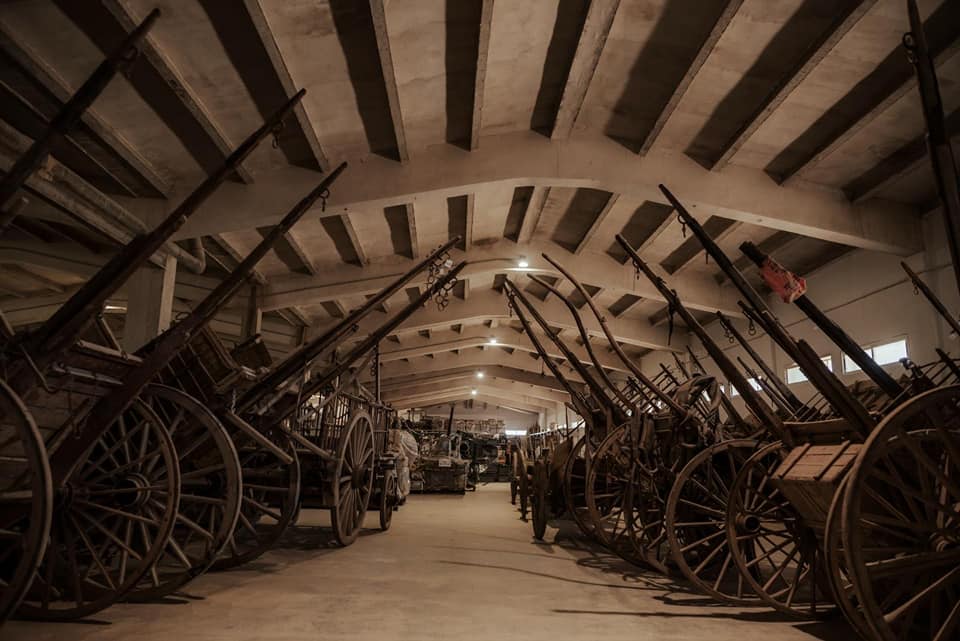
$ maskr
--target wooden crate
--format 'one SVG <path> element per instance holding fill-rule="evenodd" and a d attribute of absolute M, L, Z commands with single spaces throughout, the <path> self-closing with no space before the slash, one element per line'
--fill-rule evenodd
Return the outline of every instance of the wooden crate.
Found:
<path fill-rule="evenodd" d="M 808 444 L 797 447 L 790 451 L 785 459 L 772 475 L 772 482 L 800 513 L 808 525 L 818 532 L 822 534 L 833 497 L 844 477 L 848 472 L 863 444 L 847 441 L 835 444 Z"/>

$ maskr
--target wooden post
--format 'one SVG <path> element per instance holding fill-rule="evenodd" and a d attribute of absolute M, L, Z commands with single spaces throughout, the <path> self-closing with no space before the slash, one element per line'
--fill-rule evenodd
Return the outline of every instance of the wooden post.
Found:
<path fill-rule="evenodd" d="M 172 318 L 177 262 L 176 257 L 168 256 L 162 269 L 143 267 L 133 274 L 128 283 L 127 309 L 122 344 L 126 351 L 133 352 L 169 328 Z"/>
<path fill-rule="evenodd" d="M 259 301 L 260 287 L 255 284 L 250 286 L 250 291 L 246 307 L 241 322 L 241 340 L 245 340 L 261 333 L 262 327 L 262 311 L 259 306 Z"/>

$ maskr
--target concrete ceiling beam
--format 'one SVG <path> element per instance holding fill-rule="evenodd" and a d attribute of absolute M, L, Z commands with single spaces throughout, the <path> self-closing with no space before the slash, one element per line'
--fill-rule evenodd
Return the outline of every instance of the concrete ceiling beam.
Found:
<path fill-rule="evenodd" d="M 614 193 L 610 195 L 607 201 L 591 225 L 586 231 L 574 250 L 574 254 L 578 255 L 582 253 L 601 227 L 611 211 L 619 199 L 619 195 Z"/>
<path fill-rule="evenodd" d="M 441 375 L 445 372 L 465 370 L 491 372 L 495 377 L 498 367 L 511 371 L 510 378 L 562 391 L 563 387 L 551 374 L 539 359 L 535 360 L 527 352 L 515 351 L 512 355 L 499 349 L 495 352 L 478 350 L 469 350 L 458 353 L 451 352 L 436 354 L 434 359 L 429 361 L 419 360 L 405 362 L 401 360 L 384 363 L 381 369 L 381 374 L 384 380 L 396 380 L 411 377 Z M 571 372 L 567 378 L 577 390 L 584 390 L 583 381 L 575 372 Z"/>
<path fill-rule="evenodd" d="M 209 237 L 211 241 L 215 244 L 225 253 L 229 256 L 236 266 L 246 257 L 227 239 L 221 235 L 214 234 Z M 258 284 L 263 286 L 267 285 L 267 279 L 258 269 L 254 268 L 252 272 L 252 279 Z M 287 305 L 283 307 L 288 307 L 291 305 Z"/>
<path fill-rule="evenodd" d="M 413 375 L 409 372 L 401 373 L 388 372 L 381 368 L 381 383 L 383 389 L 391 389 L 396 386 L 402 387 L 412 380 L 419 382 L 437 382 L 458 379 L 465 377 L 477 380 L 501 379 L 527 385 L 565 393 L 564 387 L 549 375 L 544 375 L 529 369 L 497 364 L 475 366 L 459 364 L 460 359 L 452 359 L 448 362 L 442 362 L 438 365 L 434 365 L 428 370 Z M 483 378 L 476 377 L 478 372 L 483 372 Z M 531 360 L 524 356 L 522 360 Z M 580 389 L 579 383 L 573 383 Z"/>
<path fill-rule="evenodd" d="M 779 172 L 779 178 L 785 186 L 791 186 L 801 181 L 806 173 L 835 152 L 907 94 L 916 90 L 917 83 L 915 70 L 906 61 L 902 47 L 898 44 L 868 77 L 853 86 L 826 114 L 833 114 L 836 106 L 841 105 L 844 113 L 847 117 L 842 126 L 832 128 L 812 150 L 788 168 Z M 948 1 L 940 4 L 924 23 L 928 43 L 935 67 L 942 67 L 960 53 L 960 32 L 954 27 L 960 19 L 960 5 Z M 811 125 L 808 131 L 815 131 L 823 126 L 819 120 Z"/>
<path fill-rule="evenodd" d="M 646 155 L 653 146 L 669 121 L 687 90 L 713 51 L 743 3 L 743 0 L 727 0 L 713 27 L 701 44 L 696 54 L 667 101 L 661 109 L 653 126 L 644 139 L 638 150 L 639 155 Z"/>
<path fill-rule="evenodd" d="M 369 264 L 369 259 L 360 239 L 354 227 L 348 214 L 342 214 L 340 217 L 351 246 L 358 261 L 361 266 Z"/>
<path fill-rule="evenodd" d="M 713 171 L 722 170 L 755 133 L 835 47 L 871 8 L 876 4 L 877 0 L 861 0 L 851 6 L 845 14 L 838 12 L 833 23 L 821 36 L 818 42 L 812 43 L 795 69 L 780 81 L 761 103 L 753 114 L 721 149 L 721 153 L 712 166 Z"/>
<path fill-rule="evenodd" d="M 398 158 L 401 163 L 406 163 L 409 159 L 404 123 L 400 106 L 399 95 L 391 49 L 386 14 L 386 0 L 369 0 L 371 15 L 374 27 L 379 57 L 396 141 Z"/>
<path fill-rule="evenodd" d="M 875 197 L 882 191 L 929 162 L 926 133 L 903 145 L 865 172 L 844 186 L 844 191 L 853 202 L 860 202 Z M 946 133 L 951 139 L 960 136 L 960 109 L 956 109 L 945 118 Z"/>
<path fill-rule="evenodd" d="M 385 363 L 398 360 L 415 358 L 449 351 L 488 347 L 495 350 L 501 348 L 518 350 L 536 354 L 537 350 L 527 336 L 506 328 L 491 329 L 482 327 L 472 327 L 464 330 L 462 334 L 447 333 L 434 335 L 430 338 L 414 337 L 404 343 L 402 347 L 381 351 L 381 362 Z M 601 350 L 595 350 L 598 361 L 604 369 L 619 372 L 628 373 L 628 369 L 620 360 Z M 593 365 L 586 350 L 572 341 L 565 341 L 571 353 L 586 365 Z M 548 339 L 538 332 L 538 337 L 549 355 L 555 360 L 564 358 L 557 347 Z"/>
<path fill-rule="evenodd" d="M 397 333 L 413 333 L 426 330 L 441 331 L 448 329 L 454 324 L 461 325 L 461 333 L 470 330 L 470 324 L 490 323 L 489 329 L 499 329 L 498 323 L 508 323 L 514 319 L 508 308 L 504 296 L 491 289 L 474 293 L 468 301 L 454 300 L 443 310 L 437 310 L 433 304 L 420 310 L 399 326 Z M 667 349 L 667 334 L 665 330 L 652 328 L 642 321 L 628 318 L 614 318 L 607 315 L 607 326 L 620 343 L 643 349 Z M 558 300 L 551 299 L 545 302 L 533 301 L 539 312 L 552 327 L 577 332 L 575 321 L 564 304 Z M 601 328 L 589 310 L 584 310 L 581 317 L 589 336 L 600 339 L 602 344 L 606 344 Z M 361 337 L 373 332 L 383 321 L 377 317 L 369 317 L 361 321 L 356 337 Z"/>
<path fill-rule="evenodd" d="M 381 387 L 381 393 L 385 396 L 396 396 L 410 394 L 423 394 L 465 387 L 473 389 L 482 387 L 486 390 L 531 397 L 552 403 L 562 404 L 569 401 L 569 395 L 564 392 L 559 392 L 539 387 L 502 379 L 486 379 L 478 380 L 470 374 L 449 374 L 447 381 L 427 381 L 416 378 L 411 378 L 386 387 Z"/>
<path fill-rule="evenodd" d="M 473 388 L 462 387 L 446 391 L 439 391 L 416 395 L 404 395 L 393 397 L 385 397 L 383 400 L 399 410 L 415 407 L 433 405 L 444 402 L 457 402 L 467 400 L 473 400 L 490 404 L 500 407 L 509 407 L 516 408 L 533 413 L 538 413 L 547 409 L 556 409 L 556 404 L 531 397 L 509 394 L 477 387 L 477 395 L 471 394 Z"/>
<path fill-rule="evenodd" d="M 518 244 L 530 243 L 537 228 L 545 206 L 550 194 L 550 186 L 538 185 L 534 188 L 527 206 L 517 239 Z"/>
<path fill-rule="evenodd" d="M 641 157 L 606 138 L 575 138 L 554 142 L 532 131 L 490 136 L 480 148 L 468 154 L 450 145 L 433 145 L 404 166 L 377 156 L 367 157 L 363 171 L 345 172 L 334 187 L 325 212 L 316 207 L 307 215 L 330 216 L 352 211 L 377 213 L 387 206 L 405 204 L 424 197 L 442 198 L 475 192 L 488 183 L 508 182 L 515 186 L 559 186 L 601 189 L 634 199 L 669 204 L 657 186 L 666 181 L 689 210 L 701 219 L 713 215 L 874 251 L 909 255 L 922 249 L 922 235 L 915 221 L 915 208 L 877 198 L 865 203 L 850 203 L 841 191 L 780 186 L 764 170 L 731 165 L 723 173 L 711 172 L 681 152 L 656 149 Z M 202 216 L 192 218 L 176 237 L 181 238 L 260 226 L 278 221 L 292 194 L 305 193 L 315 185 L 315 174 L 292 166 L 259 175 L 256 186 L 225 184 L 209 199 Z"/>
<path fill-rule="evenodd" d="M 256 30 L 262 44 L 273 67 L 274 72 L 288 98 L 294 96 L 299 89 L 294 82 L 268 22 L 262 6 L 262 0 L 243 0 L 243 9 Z M 305 138 L 317 164 L 322 171 L 330 170 L 330 163 L 320 143 L 317 131 L 307 113 L 302 102 L 294 107 L 294 113 L 297 123 Z"/>
<path fill-rule="evenodd" d="M 160 196 L 167 196 L 171 187 L 156 168 L 98 115 L 94 106 L 86 110 L 81 118 L 81 123 L 112 152 L 130 168 L 142 182 L 150 187 Z M 73 94 L 74 89 L 69 87 L 59 74 L 13 34 L 0 25 L 0 45 L 30 76 L 36 83 L 40 85 L 61 104 L 66 103 Z"/>
<path fill-rule="evenodd" d="M 485 83 L 486 78 L 494 0 L 482 0 L 474 89 L 471 133 L 469 149 L 474 150 L 479 146 L 480 136 L 482 128 L 482 120 Z"/>
<path fill-rule="evenodd" d="M 621 0 L 590 0 L 587 12 L 563 91 L 551 135 L 554 140 L 562 140 L 568 138 L 574 127 L 598 64 Z"/>
<path fill-rule="evenodd" d="M 264 299 L 264 310 L 300 305 L 316 304 L 343 297 L 378 293 L 412 265 L 412 261 L 402 265 L 371 265 L 359 280 L 353 268 L 339 268 L 327 270 L 315 277 L 296 275 L 272 278 Z M 559 272 L 542 258 L 542 252 L 554 256 L 560 255 L 562 248 L 549 242 L 540 242 L 517 246 L 505 241 L 494 246 L 476 247 L 462 255 L 453 255 L 454 260 L 466 260 L 467 264 L 459 278 L 488 281 L 501 274 L 511 276 L 522 288 L 528 281 L 526 274 L 562 277 Z M 578 255 L 565 255 L 561 263 L 583 283 L 592 285 L 602 283 L 606 291 L 622 295 L 631 294 L 645 299 L 664 300 L 654 286 L 644 279 L 637 279 L 632 265 L 621 264 L 605 252 L 586 251 Z M 736 303 L 736 292 L 730 287 L 718 288 L 714 279 L 705 274 L 689 273 L 669 278 L 691 309 L 710 311 L 719 310 L 737 316 L 742 316 Z M 429 275 L 423 273 L 411 281 L 406 287 L 425 286 Z M 529 267 L 520 269 L 517 265 L 518 257 L 526 257 Z M 652 266 L 656 271 L 663 271 L 659 266 Z"/>
<path fill-rule="evenodd" d="M 776 257 L 776 253 L 796 242 L 802 239 L 802 237 L 786 232 L 777 232 L 761 242 L 757 246 L 763 253 Z M 740 256 L 733 261 L 734 266 L 743 274 L 747 274 L 758 268 L 755 263 L 746 256 Z M 727 280 L 726 275 L 722 272 L 716 276 L 717 280 L 721 284 Z"/>
<path fill-rule="evenodd" d="M 131 84 L 147 103 L 156 108 L 158 96 L 162 96 L 163 103 L 176 104 L 192 119 L 194 126 L 190 128 L 191 133 L 199 133 L 202 139 L 185 141 L 187 147 L 206 171 L 211 172 L 232 152 L 234 145 L 190 87 L 180 72 L 151 35 L 147 34 L 142 40 L 138 48 L 140 53 L 139 72 L 129 77 Z M 106 55 L 117 44 L 106 37 L 113 33 L 128 34 L 136 28 L 144 16 L 134 15 L 124 0 L 103 0 L 102 7 L 92 11 L 89 3 L 78 3 L 71 0 L 57 0 L 56 4 Z M 249 184 L 253 182 L 252 174 L 241 164 L 235 172 L 242 182 Z"/>
<path fill-rule="evenodd" d="M 302 242 L 294 235 L 293 231 L 289 231 L 284 234 L 282 241 L 286 243 L 288 247 L 297 258 L 302 265 L 305 271 L 310 275 L 317 275 L 318 271 L 312 257 Z"/>
<path fill-rule="evenodd" d="M 421 256 L 420 241 L 416 219 L 415 207 L 413 203 L 405 203 L 404 205 L 410 242 L 410 256 L 412 260 L 420 260 Z"/>
<path fill-rule="evenodd" d="M 140 218 L 131 214 L 115 201 L 90 185 L 70 169 L 53 158 L 47 158 L 42 169 L 33 173 L 24 184 L 23 190 L 79 223 L 85 228 L 100 234 L 108 241 L 118 245 L 126 245 L 133 237 L 147 230 Z M 29 147 L 30 141 L 5 123 L 0 122 L 0 169 L 5 171 L 12 167 L 15 159 Z M 199 261 L 172 242 L 166 242 L 162 250 L 153 255 L 149 260 L 156 265 L 162 265 L 168 255 L 173 255 L 198 269 Z M 25 214 L 30 215 L 32 206 L 28 203 Z M 148 198 L 155 207 L 159 202 Z"/>

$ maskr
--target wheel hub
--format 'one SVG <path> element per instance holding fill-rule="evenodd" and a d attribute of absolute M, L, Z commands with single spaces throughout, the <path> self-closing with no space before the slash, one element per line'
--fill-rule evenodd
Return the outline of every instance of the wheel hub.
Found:
<path fill-rule="evenodd" d="M 761 525 L 761 521 L 758 515 L 750 513 L 738 515 L 735 520 L 735 523 L 739 532 L 743 534 L 755 534 L 759 532 Z"/>
<path fill-rule="evenodd" d="M 117 494 L 117 502 L 127 507 L 138 507 L 144 505 L 150 498 L 151 492 L 146 489 L 150 484 L 147 478 L 141 474 L 137 473 L 133 473 L 118 481 L 117 485 L 117 489 L 128 489 L 133 491 L 121 493 Z"/>
<path fill-rule="evenodd" d="M 351 476 L 351 487 L 354 489 L 359 489 L 365 486 L 368 475 L 368 470 L 364 469 L 355 469 Z"/>

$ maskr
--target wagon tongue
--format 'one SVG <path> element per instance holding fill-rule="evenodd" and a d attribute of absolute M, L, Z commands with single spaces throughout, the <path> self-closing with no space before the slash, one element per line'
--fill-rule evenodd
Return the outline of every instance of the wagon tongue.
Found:
<path fill-rule="evenodd" d="M 122 286 L 125 281 L 171 238 L 230 175 L 267 135 L 277 128 L 303 97 L 305 90 L 301 90 L 254 132 L 157 227 L 153 231 L 135 238 L 123 248 L 89 280 L 47 321 L 27 339 L 27 349 L 40 371 L 44 371 L 51 360 L 76 341 L 102 309 L 106 301 Z"/>
<path fill-rule="evenodd" d="M 313 190 L 296 204 L 240 264 L 187 316 L 141 349 L 138 354 L 143 360 L 137 367 L 130 371 L 120 386 L 96 402 L 85 419 L 89 426 L 108 426 L 124 412 L 143 389 L 189 341 L 192 334 L 209 322 L 229 299 L 237 292 L 253 271 L 256 265 L 272 247 L 319 199 L 327 196 L 329 188 L 347 166 L 342 163 Z M 98 429 L 82 430 L 81 436 L 56 452 L 51 459 L 51 467 L 56 481 L 67 478 L 79 453 L 85 451 L 99 435 Z"/>

